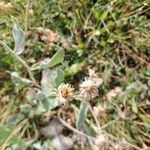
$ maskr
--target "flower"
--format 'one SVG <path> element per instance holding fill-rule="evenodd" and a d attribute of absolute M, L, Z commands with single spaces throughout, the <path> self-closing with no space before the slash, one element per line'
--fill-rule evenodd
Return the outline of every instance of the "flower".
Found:
<path fill-rule="evenodd" d="M 102 84 L 103 80 L 100 78 L 98 76 L 93 70 L 89 69 L 89 77 L 85 78 L 85 79 L 80 85 L 80 95 L 84 97 L 86 99 L 90 100 L 96 97 L 97 95 L 98 97 L 98 87 Z"/>
<path fill-rule="evenodd" d="M 94 82 L 92 81 L 94 80 L 89 79 L 85 79 L 85 81 L 83 81 L 80 85 L 80 95 L 89 100 L 95 98 L 97 95 L 98 97 L 98 88 Z"/>
<path fill-rule="evenodd" d="M 55 93 L 55 94 L 57 98 L 60 103 L 61 104 L 65 104 L 70 97 L 71 99 L 71 97 L 73 94 L 73 90 L 74 90 L 70 84 L 67 84 L 63 83 L 61 84 L 60 84 L 56 92 Z"/>

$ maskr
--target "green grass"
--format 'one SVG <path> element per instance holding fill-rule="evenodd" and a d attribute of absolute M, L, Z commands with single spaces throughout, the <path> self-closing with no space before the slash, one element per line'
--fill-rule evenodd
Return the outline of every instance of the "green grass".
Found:
<path fill-rule="evenodd" d="M 30 79 L 29 70 L 23 65 L 13 56 L 6 51 L 2 45 L 0 47 L 0 149 L 4 150 L 8 148 L 15 149 L 20 149 L 21 146 L 25 149 L 32 149 L 35 144 L 51 144 L 54 138 L 53 136 L 43 137 L 41 134 L 41 129 L 50 123 L 42 121 L 43 114 L 48 112 L 53 115 L 47 116 L 51 119 L 59 115 L 70 125 L 80 132 L 85 128 L 84 133 L 95 138 L 98 133 L 98 128 L 90 111 L 86 112 L 86 108 L 81 109 L 82 103 L 77 96 L 79 89 L 79 85 L 87 75 L 89 66 L 103 79 L 103 83 L 98 89 L 100 95 L 89 102 L 92 108 L 100 106 L 104 109 L 97 117 L 99 124 L 102 129 L 108 136 L 111 142 L 111 146 L 123 139 L 128 143 L 129 149 L 144 149 L 144 146 L 150 147 L 150 53 L 150 2 L 147 0 L 120 0 L 116 1 L 96 0 L 50 0 L 52 1 L 45 0 L 31 1 L 26 13 L 27 0 L 4 0 L 5 3 L 11 3 L 13 7 L 7 10 L 0 8 L 0 40 L 6 43 L 12 50 L 14 47 L 14 42 L 12 34 L 12 30 L 15 17 L 23 31 L 27 26 L 27 32 L 25 40 L 25 51 L 18 57 L 22 59 L 30 66 L 47 58 L 52 58 L 51 62 L 32 72 L 36 81 L 40 86 L 29 84 L 23 79 Z M 69 106 L 60 106 L 51 95 L 52 89 L 44 84 L 44 91 L 37 96 L 35 91 L 43 89 L 41 82 L 44 73 L 42 73 L 44 68 L 49 68 L 51 70 L 45 78 L 50 83 L 53 88 L 57 88 L 61 82 L 71 83 L 75 89 L 75 95 L 73 101 L 69 102 Z M 58 39 L 50 49 L 50 43 L 42 39 L 44 34 L 38 31 L 38 27 L 51 30 L 58 35 Z M 76 141 L 74 145 L 74 149 L 82 149 L 92 149 L 92 145 L 90 144 L 90 140 L 84 141 L 82 136 L 82 142 Z M 122 87 L 122 92 L 109 101 L 107 97 L 108 93 L 117 86 Z M 73 138 L 76 132 L 66 128 L 61 132 L 64 136 Z M 27 91 L 34 92 L 33 97 L 30 97 L 30 102 L 26 97 Z M 18 73 L 18 77 L 10 77 L 14 71 Z M 81 129 L 76 126 L 77 122 L 81 122 Z M 125 117 L 121 118 L 120 113 L 125 113 Z M 81 114 L 77 120 L 77 114 Z"/>

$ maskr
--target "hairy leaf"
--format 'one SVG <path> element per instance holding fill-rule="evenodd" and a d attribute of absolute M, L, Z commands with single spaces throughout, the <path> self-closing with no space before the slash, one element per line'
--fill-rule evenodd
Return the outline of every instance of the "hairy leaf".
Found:
<path fill-rule="evenodd" d="M 78 129 L 82 129 L 84 127 L 87 116 L 88 107 L 88 103 L 85 101 L 84 101 L 80 104 L 80 108 L 79 113 L 77 117 L 76 126 Z"/>
<path fill-rule="evenodd" d="M 23 31 L 18 25 L 19 24 L 14 23 L 13 29 L 12 32 L 15 43 L 15 45 L 14 52 L 19 55 L 23 53 L 22 52 L 24 51 L 24 45 L 25 39 Z"/>

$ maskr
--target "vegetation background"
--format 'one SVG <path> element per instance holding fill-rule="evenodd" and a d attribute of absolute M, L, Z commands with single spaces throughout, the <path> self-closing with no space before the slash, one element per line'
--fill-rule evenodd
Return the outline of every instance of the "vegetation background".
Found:
<path fill-rule="evenodd" d="M 150 0 L 41 0 L 3 0 L 0 4 L 0 89 L 0 150 L 33 149 L 39 150 L 58 149 L 107 149 L 115 149 L 119 150 L 128 149 L 140 149 L 145 150 L 150 148 Z M 96 124 L 91 113 L 88 111 L 85 103 L 77 97 L 80 85 L 88 74 L 89 67 L 95 71 L 104 82 L 98 89 L 100 94 L 89 102 L 95 114 L 98 112 L 97 119 L 103 133 L 97 132 Z M 76 97 L 70 102 L 68 106 L 59 105 L 54 97 L 48 93 L 52 93 L 52 89 L 57 89 L 62 82 L 69 83 L 73 85 Z M 96 143 L 86 136 L 99 137 L 98 142 Z M 63 113 L 62 117 L 65 123 L 62 123 L 58 115 L 59 112 Z M 16 51 L 15 55 L 9 51 L 15 47 Z M 107 138 L 100 138 L 104 133 Z M 27 66 L 18 59 L 24 60 Z M 119 89 L 119 93 L 114 93 L 116 89 Z M 54 88 L 48 86 L 49 82 Z M 48 68 L 48 72 L 43 71 Z M 42 91 L 38 90 L 42 87 Z M 61 142 L 59 142 L 58 136 Z M 80 134 L 85 133 L 85 135 Z"/>

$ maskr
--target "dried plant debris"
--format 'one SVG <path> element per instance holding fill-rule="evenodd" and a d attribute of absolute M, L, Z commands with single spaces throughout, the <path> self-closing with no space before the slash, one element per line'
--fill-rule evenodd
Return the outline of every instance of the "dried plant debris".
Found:
<path fill-rule="evenodd" d="M 99 150 L 109 150 L 111 146 L 111 142 L 107 136 L 102 133 L 100 133 L 96 138 L 94 145 L 95 143 L 94 148 L 94 149 Z"/>
<path fill-rule="evenodd" d="M 51 50 L 52 50 L 53 46 L 54 48 L 55 43 L 57 43 L 59 39 L 59 35 L 51 30 L 46 28 L 38 27 L 37 30 L 40 35 L 40 39 L 46 44 L 48 49 Z"/>
<path fill-rule="evenodd" d="M 0 2 L 0 11 L 7 11 L 13 8 L 13 7 L 12 3 Z"/>
<path fill-rule="evenodd" d="M 122 89 L 122 88 L 118 86 L 108 92 L 106 96 L 107 100 L 110 101 L 115 97 L 119 95 L 120 93 L 121 95 Z"/>

